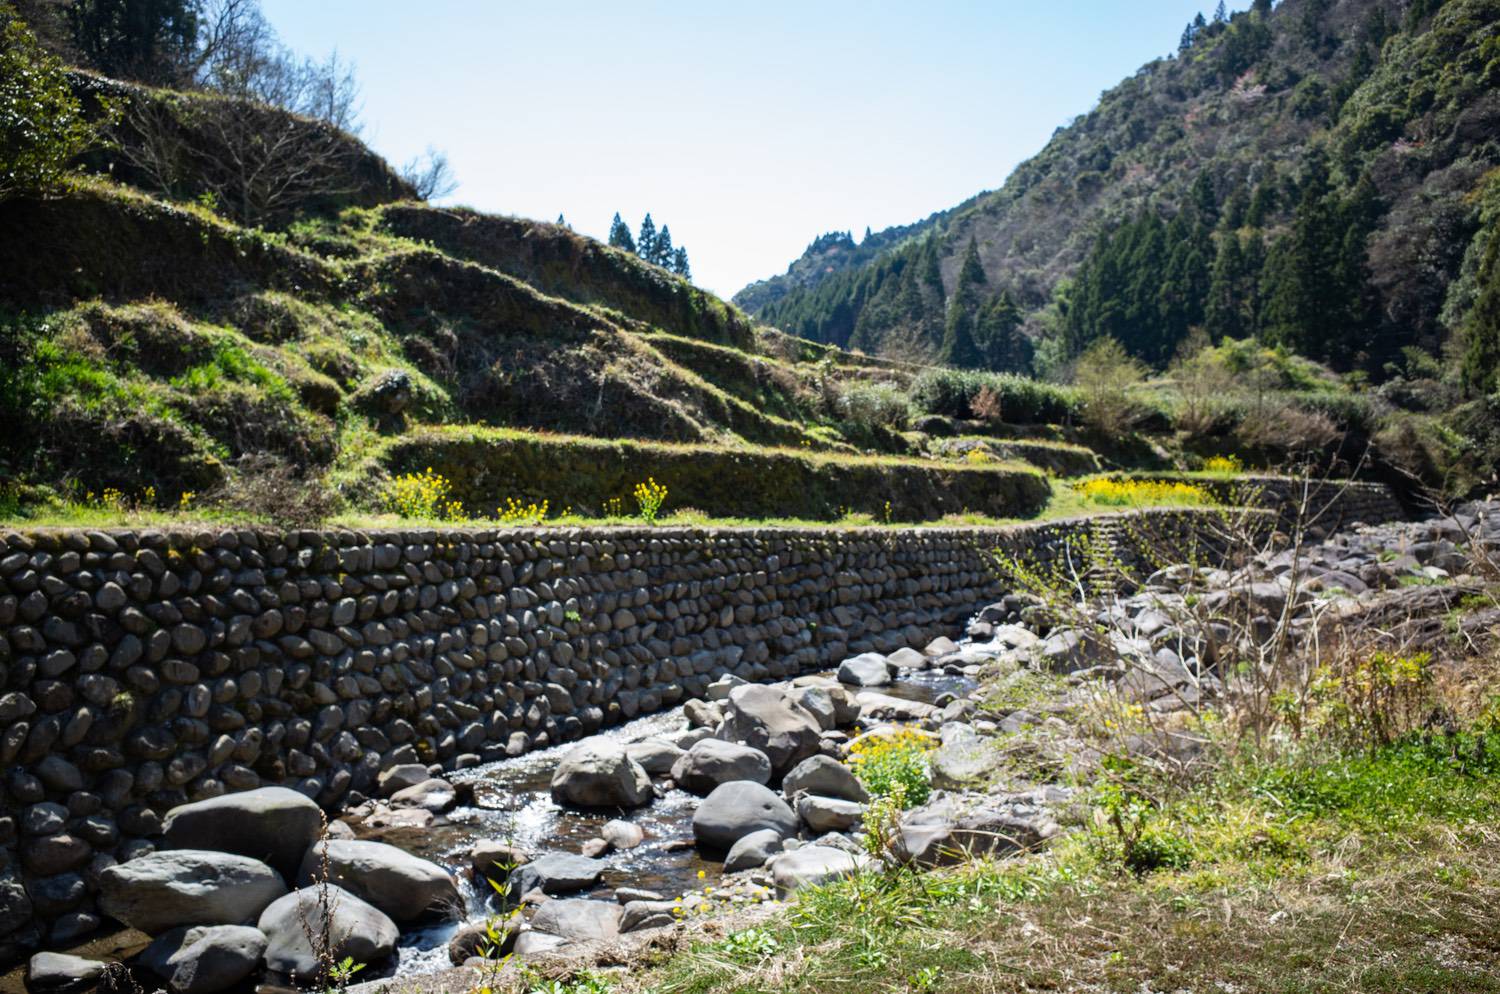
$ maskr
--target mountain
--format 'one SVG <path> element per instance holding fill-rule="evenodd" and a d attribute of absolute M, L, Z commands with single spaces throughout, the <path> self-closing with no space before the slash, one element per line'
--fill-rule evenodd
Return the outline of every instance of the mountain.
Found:
<path fill-rule="evenodd" d="M 1017 168 L 1000 188 L 912 227 L 897 242 L 865 247 L 821 238 L 782 277 L 752 285 L 736 297 L 751 314 L 790 333 L 866 351 L 1044 373 L 1106 334 L 1151 363 L 1162 365 L 1196 326 L 1218 336 L 1255 334 L 1335 364 L 1377 373 L 1407 345 L 1438 352 L 1464 322 L 1500 195 L 1495 169 L 1500 162 L 1500 3 L 1491 0 L 1288 0 L 1257 0 L 1250 10 L 1186 29 L 1178 54 L 1152 61 L 1100 97 L 1098 105 L 1059 130 L 1040 153 Z"/>

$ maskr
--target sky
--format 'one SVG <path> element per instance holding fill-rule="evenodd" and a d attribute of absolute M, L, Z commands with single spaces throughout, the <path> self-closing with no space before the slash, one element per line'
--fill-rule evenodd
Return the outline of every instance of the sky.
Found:
<path fill-rule="evenodd" d="M 576 231 L 603 238 L 616 211 L 635 229 L 647 211 L 689 252 L 695 283 L 727 297 L 749 282 L 782 272 L 820 233 L 909 223 L 1000 185 L 1016 165 L 1041 149 L 1054 130 L 1093 106 L 1099 94 L 1146 62 L 1174 50 L 1182 28 L 1203 6 L 1203 0 L 910 0 L 903 2 L 829 0 L 574 2 L 567 0 L 262 0 L 262 10 L 288 46 L 320 58 L 333 49 L 355 63 L 362 88 L 365 140 L 397 165 L 433 147 L 446 153 L 460 186 L 443 202 L 551 221 L 561 213 Z"/>

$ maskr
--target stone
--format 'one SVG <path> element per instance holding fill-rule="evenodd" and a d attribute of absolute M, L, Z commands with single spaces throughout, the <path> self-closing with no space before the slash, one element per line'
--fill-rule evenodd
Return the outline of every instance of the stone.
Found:
<path fill-rule="evenodd" d="M 627 744 L 625 748 L 627 755 L 651 776 L 665 776 L 670 774 L 674 763 L 684 754 L 684 750 L 671 743 L 656 739 L 647 739 L 640 742 Z"/>
<path fill-rule="evenodd" d="M 927 668 L 929 664 L 929 657 L 920 652 L 907 646 L 897 650 L 886 657 L 888 663 L 900 670 L 922 670 Z M 934 655 L 941 655 L 945 653 L 938 653 Z"/>
<path fill-rule="evenodd" d="M 951 795 L 943 795 L 907 812 L 902 818 L 892 844 L 892 855 L 899 861 L 925 867 L 953 864 L 976 855 L 1002 854 L 1038 848 L 1060 832 L 1056 823 L 1044 812 L 1028 805 L 1010 806 L 985 802 L 966 804 Z"/>
<path fill-rule="evenodd" d="M 366 965 L 376 964 L 388 958 L 395 950 L 399 935 L 396 924 L 377 908 L 335 885 L 300 889 L 281 897 L 265 908 L 256 925 L 268 940 L 264 961 L 268 969 L 287 975 L 296 983 L 319 982 L 320 966 L 312 944 L 330 944 L 332 958 L 338 962 L 346 957 Z"/>
<path fill-rule="evenodd" d="M 644 840 L 644 832 L 639 826 L 633 823 L 615 819 L 606 823 L 601 830 L 601 837 L 615 850 L 630 850 L 640 845 Z"/>
<path fill-rule="evenodd" d="M 693 745 L 673 766 L 671 776 L 679 787 L 692 793 L 706 795 L 721 783 L 739 780 L 747 780 L 762 784 L 768 783 L 771 776 L 771 763 L 766 754 L 752 747 L 718 739 L 706 739 Z"/>
<path fill-rule="evenodd" d="M 872 861 L 867 857 L 829 846 L 817 845 L 806 845 L 777 856 L 772 865 L 772 876 L 779 896 L 784 897 L 802 887 L 814 886 L 853 875 Z"/>
<path fill-rule="evenodd" d="M 161 828 L 166 849 L 214 850 L 262 860 L 288 879 L 297 872 L 304 854 L 322 832 L 323 816 L 318 804 L 301 793 L 284 787 L 273 786 L 224 795 L 179 806 L 168 811 Z"/>
<path fill-rule="evenodd" d="M 154 940 L 141 954 L 140 962 L 163 980 L 173 994 L 214 994 L 239 984 L 257 970 L 267 946 L 267 937 L 258 928 L 236 925 L 188 927 L 173 929 Z"/>
<path fill-rule="evenodd" d="M 40 994 L 69 994 L 90 989 L 100 980 L 108 964 L 104 962 L 55 952 L 38 952 L 28 960 L 27 977 L 27 988 Z"/>
<path fill-rule="evenodd" d="M 422 764 L 408 763 L 394 766 L 381 772 L 377 780 L 380 796 L 388 797 L 406 788 L 416 786 L 432 778 L 428 768 Z"/>
<path fill-rule="evenodd" d="M 604 861 L 566 853 L 548 853 L 513 870 L 508 879 L 510 903 L 517 903 L 520 898 L 533 890 L 538 890 L 550 896 L 560 896 L 589 889 L 598 883 L 604 868 Z"/>
<path fill-rule="evenodd" d="M 619 932 L 630 932 L 645 929 L 672 926 L 677 920 L 677 912 L 681 905 L 663 900 L 650 901 L 646 900 L 639 900 L 625 903 L 619 925 Z"/>
<path fill-rule="evenodd" d="M 520 933 L 517 937 L 513 947 L 515 955 L 523 958 L 541 955 L 554 951 L 567 945 L 569 940 L 552 934 L 535 930 L 528 930 Z"/>
<path fill-rule="evenodd" d="M 777 829 L 766 829 L 748 834 L 739 839 L 729 850 L 724 865 L 724 872 L 730 873 L 757 868 L 764 865 L 772 856 L 782 851 L 782 835 Z"/>
<path fill-rule="evenodd" d="M 781 691 L 765 685 L 748 685 L 733 688 L 726 703 L 722 738 L 756 748 L 766 754 L 771 763 L 773 777 L 783 774 L 802 760 L 818 752 L 821 729 L 815 718 Z"/>
<path fill-rule="evenodd" d="M 892 681 L 891 667 L 884 656 L 871 652 L 847 658 L 839 665 L 836 676 L 841 683 L 862 687 L 889 685 Z"/>
<path fill-rule="evenodd" d="M 787 804 L 767 787 L 750 781 L 731 781 L 716 788 L 698 805 L 693 818 L 694 837 L 699 847 L 710 851 L 727 852 L 743 837 L 757 831 L 774 830 L 783 838 L 796 835 L 799 820 Z"/>
<path fill-rule="evenodd" d="M 859 803 L 847 800 L 802 793 L 797 796 L 796 807 L 797 814 L 808 827 L 817 833 L 846 831 L 859 823 L 862 815 L 862 807 Z"/>
<path fill-rule="evenodd" d="M 980 736 L 966 726 L 959 725 L 960 730 L 951 735 L 945 733 L 942 743 L 929 759 L 933 782 L 937 787 L 958 788 L 987 779 L 1003 765 L 1004 755 L 995 743 Z"/>
<path fill-rule="evenodd" d="M 512 870 L 530 861 L 529 855 L 515 846 L 500 840 L 478 840 L 470 850 L 471 872 L 475 883 L 483 890 L 482 880 L 488 879 L 503 884 Z"/>
<path fill-rule="evenodd" d="M 449 781 L 436 778 L 429 778 L 417 784 L 398 790 L 390 796 L 389 802 L 393 808 L 416 809 L 438 814 L 448 811 L 457 804 L 457 791 Z"/>
<path fill-rule="evenodd" d="M 868 792 L 849 767 L 827 755 L 817 755 L 803 761 L 787 774 L 783 781 L 783 795 L 790 803 L 798 792 L 802 792 L 863 803 L 869 800 Z"/>
<path fill-rule="evenodd" d="M 518 932 L 520 923 L 518 918 L 504 917 L 492 917 L 484 920 L 465 923 L 454 934 L 447 947 L 450 962 L 456 966 L 462 965 L 473 957 L 499 959 L 512 950 Z"/>
<path fill-rule="evenodd" d="M 622 908 L 618 903 L 583 899 L 559 899 L 548 901 L 537 910 L 530 920 L 531 929 L 562 937 L 571 941 L 588 940 L 606 941 L 617 937 L 621 930 Z"/>
<path fill-rule="evenodd" d="M 299 886 L 306 887 L 323 878 L 323 869 L 326 864 L 328 882 L 339 886 L 374 906 L 400 924 L 438 916 L 460 917 L 464 907 L 456 880 L 441 866 L 382 842 L 351 840 L 330 840 L 315 844 L 305 855 L 298 879 Z"/>
<path fill-rule="evenodd" d="M 958 645 L 948 638 L 943 636 L 939 636 L 928 643 L 922 653 L 929 657 L 936 657 L 948 655 L 958 651 Z"/>
<path fill-rule="evenodd" d="M 597 738 L 583 742 L 568 752 L 558 764 L 551 779 L 551 794 L 557 803 L 590 808 L 635 808 L 648 804 L 653 797 L 649 774 L 629 757 L 622 745 L 606 739 Z"/>
<path fill-rule="evenodd" d="M 99 875 L 99 906 L 105 915 L 152 935 L 183 925 L 243 924 L 254 921 L 268 905 L 288 893 L 281 876 L 267 864 L 243 855 L 192 849 L 174 849 L 150 853 L 106 868 Z"/>

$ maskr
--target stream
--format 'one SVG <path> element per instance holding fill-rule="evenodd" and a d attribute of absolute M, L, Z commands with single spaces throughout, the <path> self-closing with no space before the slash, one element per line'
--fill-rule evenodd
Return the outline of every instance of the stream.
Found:
<path fill-rule="evenodd" d="M 716 878 L 723 864 L 701 858 L 693 842 L 691 822 L 699 797 L 676 787 L 643 808 L 626 813 L 581 811 L 555 804 L 549 784 L 555 765 L 577 742 L 572 742 L 447 774 L 452 782 L 473 784 L 474 804 L 451 809 L 439 823 L 422 829 L 357 827 L 358 836 L 385 842 L 442 865 L 457 876 L 465 905 L 464 921 L 447 921 L 410 929 L 402 934 L 395 977 L 432 973 L 450 967 L 446 944 L 466 921 L 481 920 L 496 909 L 488 894 L 477 892 L 467 872 L 471 847 L 480 839 L 500 839 L 534 854 L 547 850 L 577 853 L 583 842 L 598 836 L 604 823 L 615 818 L 635 823 L 644 831 L 645 841 L 634 849 L 612 852 L 603 858 L 607 865 L 601 885 L 582 897 L 611 900 L 616 887 L 655 890 L 670 897 L 697 889 L 700 871 Z M 963 695 L 975 686 L 971 678 L 935 671 L 905 672 L 890 685 L 870 689 L 895 697 L 931 704 L 944 694 Z M 597 736 L 626 744 L 681 730 L 688 724 L 680 706 L 601 731 Z"/>

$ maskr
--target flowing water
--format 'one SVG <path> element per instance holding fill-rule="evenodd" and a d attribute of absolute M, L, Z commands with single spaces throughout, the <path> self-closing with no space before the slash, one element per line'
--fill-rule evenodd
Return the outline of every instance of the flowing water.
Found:
<path fill-rule="evenodd" d="M 691 819 L 699 798 L 682 790 L 672 790 L 646 807 L 625 813 L 592 813 L 562 807 L 553 802 L 549 784 L 554 766 L 575 743 L 565 744 L 453 773 L 448 779 L 473 785 L 474 805 L 450 810 L 444 823 L 421 829 L 366 830 L 361 836 L 387 842 L 447 867 L 458 875 L 465 903 L 465 920 L 481 919 L 495 910 L 491 894 L 477 893 L 464 872 L 472 845 L 480 839 L 502 839 L 527 852 L 557 851 L 576 852 L 585 841 L 598 836 L 604 823 L 614 818 L 636 823 L 646 838 L 638 848 L 607 854 L 602 885 L 582 897 L 611 900 L 617 886 L 654 890 L 672 897 L 698 888 L 700 870 L 715 877 L 723 864 L 701 859 L 692 843 Z M 446 944 L 462 923 L 447 921 L 403 933 L 397 976 L 428 973 L 449 967 Z M 890 696 L 930 703 L 945 693 L 962 695 L 975 685 L 968 678 L 927 671 L 908 673 L 888 687 L 871 688 Z M 681 707 L 634 720 L 599 733 L 600 737 L 631 743 L 687 727 Z"/>

